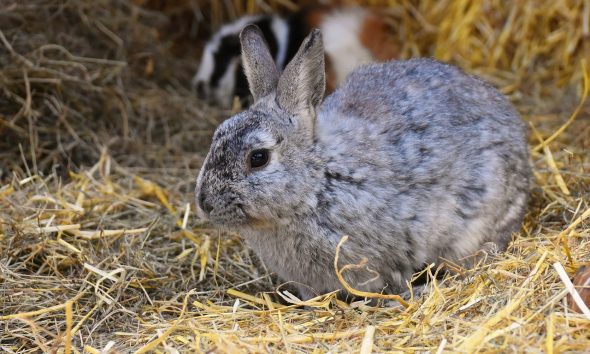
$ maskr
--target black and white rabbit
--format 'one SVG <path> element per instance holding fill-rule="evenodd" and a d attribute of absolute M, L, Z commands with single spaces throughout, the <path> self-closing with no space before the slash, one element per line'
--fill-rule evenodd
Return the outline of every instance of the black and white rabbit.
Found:
<path fill-rule="evenodd" d="M 240 30 L 248 23 L 256 24 L 264 35 L 276 64 L 281 71 L 292 58 L 304 39 L 314 27 L 321 28 L 326 42 L 325 51 L 328 59 L 327 78 L 329 92 L 338 86 L 353 69 L 364 63 L 394 59 L 397 55 L 397 46 L 394 38 L 389 34 L 384 21 L 374 12 L 358 7 L 313 6 L 305 8 L 286 18 L 275 15 L 264 15 L 246 16 L 223 26 L 215 33 L 204 48 L 199 68 L 192 81 L 192 85 L 201 98 L 223 107 L 230 107 L 235 96 L 239 97 L 243 106 L 247 106 L 251 100 L 248 84 L 242 68 L 239 35 Z"/>
<path fill-rule="evenodd" d="M 353 71 L 339 88 L 322 102 L 325 87 L 324 56 L 320 30 L 313 30 L 281 75 L 258 27 L 248 25 L 240 34 L 245 70 L 255 102 L 249 109 L 223 122 L 216 130 L 211 147 L 197 179 L 196 196 L 199 215 L 217 225 L 237 230 L 267 266 L 284 280 L 297 282 L 303 298 L 341 288 L 333 268 L 336 246 L 343 235 L 350 236 L 340 252 L 340 266 L 368 259 L 367 268 L 346 272 L 345 277 L 352 286 L 365 291 L 398 293 L 404 290 L 406 280 L 425 265 L 445 259 L 456 261 L 487 248 L 505 249 L 513 233 L 519 230 L 526 209 L 531 171 L 529 164 L 525 125 L 509 101 L 491 85 L 450 65 L 424 58 L 365 65 Z"/>

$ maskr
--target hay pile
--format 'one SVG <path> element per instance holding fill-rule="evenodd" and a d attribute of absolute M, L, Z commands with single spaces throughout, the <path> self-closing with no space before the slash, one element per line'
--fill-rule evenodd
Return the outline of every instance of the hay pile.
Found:
<path fill-rule="evenodd" d="M 508 95 L 531 126 L 530 141 L 536 180 L 529 211 L 521 232 L 507 252 L 481 266 L 429 283 L 429 292 L 410 301 L 408 308 L 369 307 L 361 303 L 343 304 L 332 293 L 303 304 L 285 292 L 275 292 L 280 285 L 239 241 L 239 237 L 204 228 L 194 215 L 191 204 L 194 179 L 216 124 L 230 114 L 197 102 L 187 87 L 196 65 L 199 45 L 216 22 L 250 11 L 289 10 L 297 7 L 288 0 L 214 2 L 196 1 L 161 2 L 157 1 L 93 0 L 70 1 L 0 2 L 0 351 L 9 353 L 48 352 L 175 352 L 198 351 L 233 352 L 288 351 L 300 352 L 395 351 L 466 352 L 518 351 L 583 352 L 590 348 L 590 318 L 569 310 L 566 287 L 553 265 L 559 262 L 570 276 L 590 258 L 590 106 L 585 104 L 590 83 L 590 14 L 589 1 L 365 1 L 369 5 L 385 7 L 383 11 L 398 34 L 404 56 L 431 55 L 457 64 L 492 81 Z"/>

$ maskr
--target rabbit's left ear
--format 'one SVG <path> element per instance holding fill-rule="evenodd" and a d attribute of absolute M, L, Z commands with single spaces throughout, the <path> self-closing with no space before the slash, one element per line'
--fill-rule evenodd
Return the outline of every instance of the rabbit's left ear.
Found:
<path fill-rule="evenodd" d="M 250 24 L 243 28 L 239 36 L 241 44 L 243 65 L 250 89 L 255 101 L 271 93 L 276 89 L 278 80 L 278 71 L 262 32 L 256 25 Z"/>
<path fill-rule="evenodd" d="M 314 29 L 305 39 L 301 45 L 297 53 L 285 69 L 279 80 L 277 91 L 277 99 L 280 106 L 287 111 L 299 116 L 304 120 L 304 125 L 312 128 L 316 109 L 320 104 L 323 98 L 325 90 L 325 71 L 324 52 L 321 33 L 319 29 Z"/>

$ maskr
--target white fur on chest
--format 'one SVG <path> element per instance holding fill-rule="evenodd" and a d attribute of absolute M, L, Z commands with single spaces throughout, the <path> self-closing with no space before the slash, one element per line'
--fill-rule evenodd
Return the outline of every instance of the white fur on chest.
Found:
<path fill-rule="evenodd" d="M 324 39 L 324 43 L 325 53 L 329 58 L 336 76 L 336 84 L 340 85 L 351 71 L 360 65 L 373 62 L 374 58 L 369 51 L 361 42 L 359 36 L 364 21 L 367 15 L 366 11 L 359 11 L 359 9 L 352 8 L 331 13 L 327 15 L 321 25 L 321 29 Z"/>

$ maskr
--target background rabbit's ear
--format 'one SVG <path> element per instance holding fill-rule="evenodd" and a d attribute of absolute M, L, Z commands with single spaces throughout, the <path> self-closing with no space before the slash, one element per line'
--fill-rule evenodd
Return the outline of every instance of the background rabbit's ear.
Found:
<path fill-rule="evenodd" d="M 279 80 L 277 91 L 277 97 L 279 105 L 284 109 L 295 114 L 301 114 L 312 109 L 314 110 L 322 101 L 325 90 L 325 72 L 324 53 L 321 33 L 319 29 L 314 29 L 304 40 L 295 56 L 285 69 Z M 303 116 L 309 116 L 312 120 L 314 115 L 303 114 Z"/>
<path fill-rule="evenodd" d="M 277 86 L 278 76 L 278 71 L 262 32 L 256 25 L 250 24 L 243 28 L 239 36 L 242 48 L 242 53 L 243 65 L 250 89 L 255 101 L 269 94 L 275 90 Z"/>

